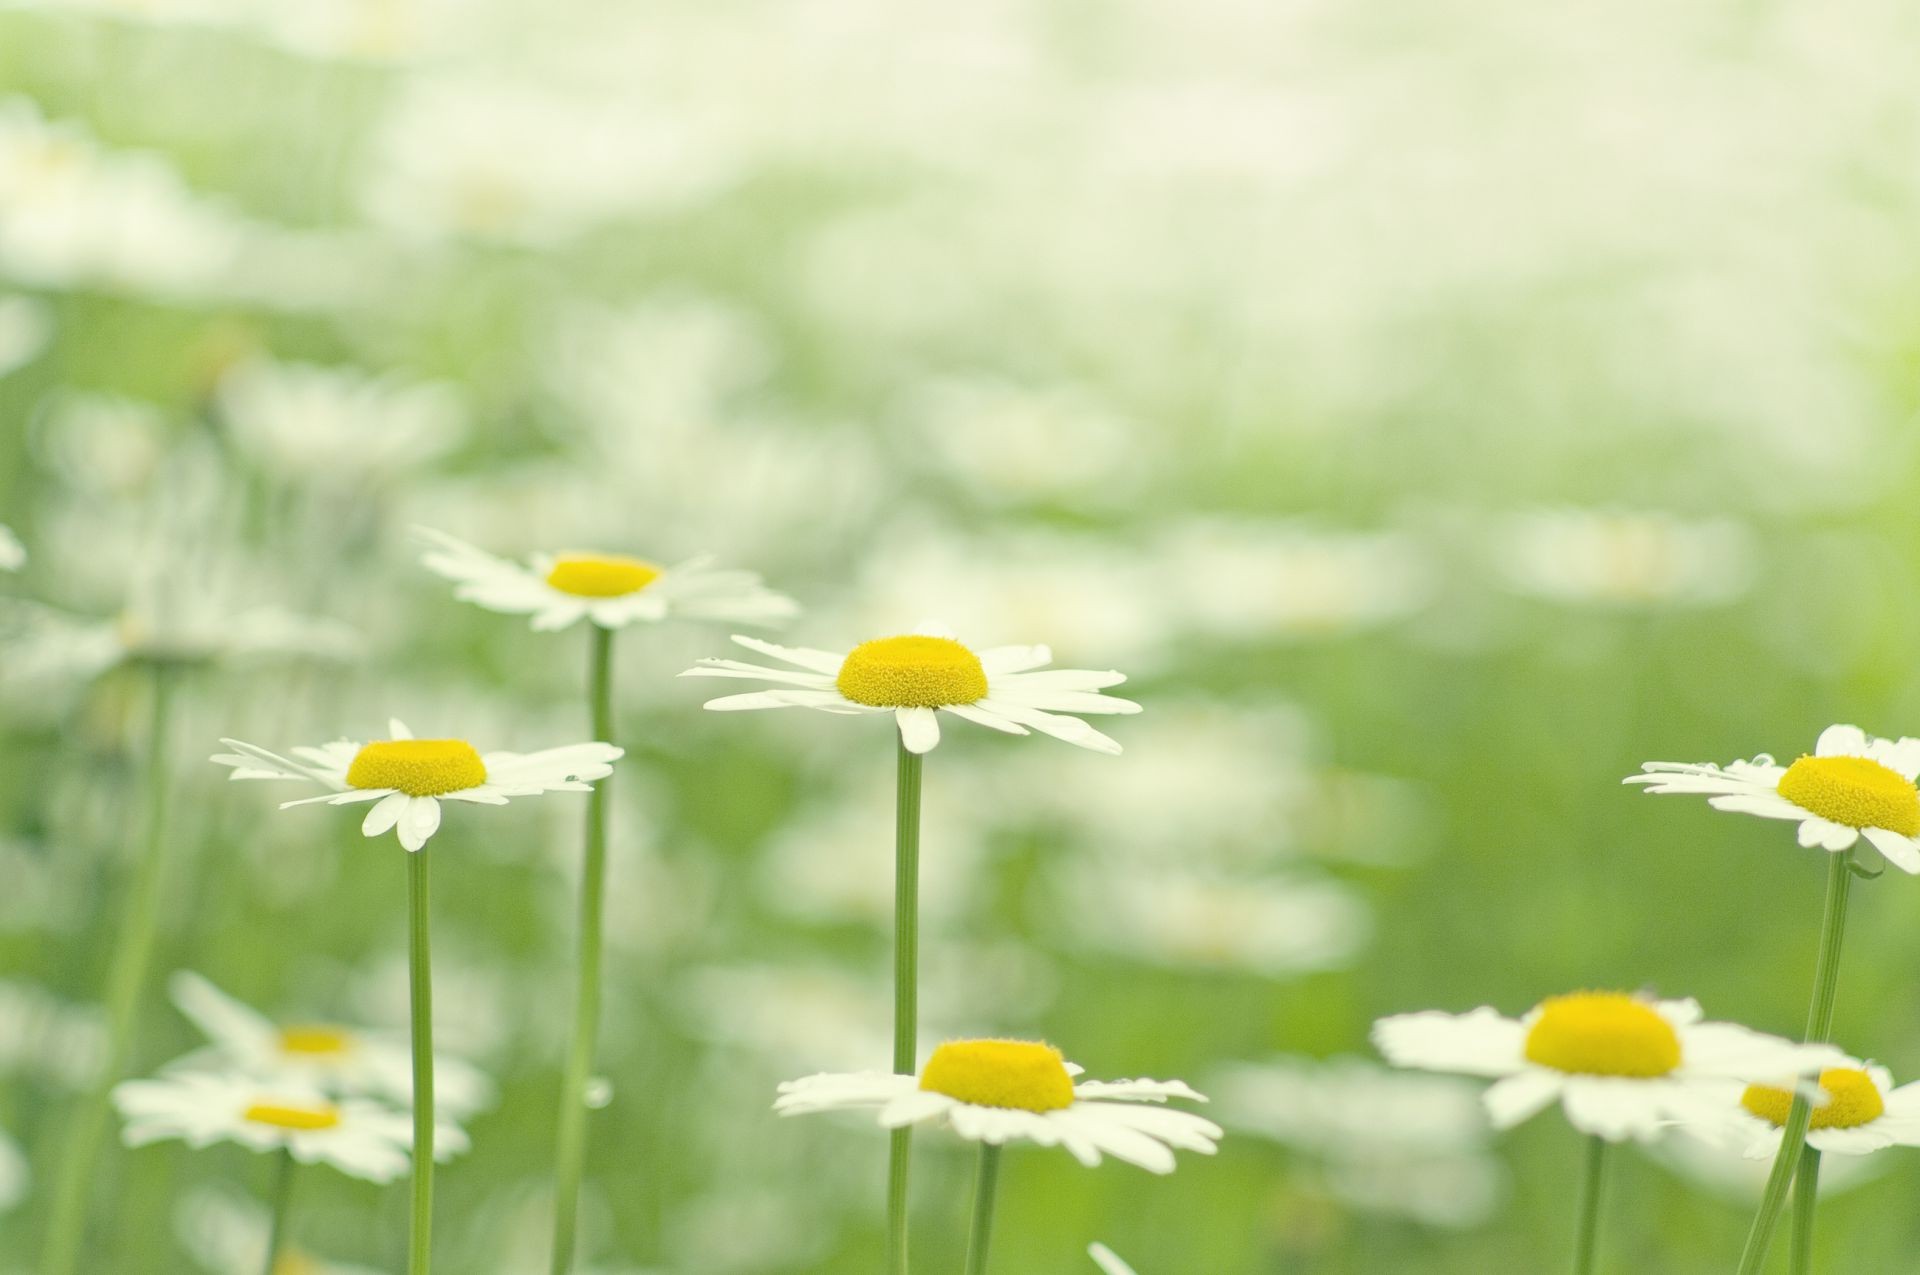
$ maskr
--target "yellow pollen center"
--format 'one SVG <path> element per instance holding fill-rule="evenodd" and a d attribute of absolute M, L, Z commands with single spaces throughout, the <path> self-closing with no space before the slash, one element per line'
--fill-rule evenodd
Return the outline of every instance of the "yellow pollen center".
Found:
<path fill-rule="evenodd" d="M 1525 1041 L 1524 1054 L 1529 1061 L 1567 1073 L 1650 1078 L 1670 1074 L 1681 1062 L 1681 1043 L 1672 1025 L 1650 1005 L 1632 996 L 1618 993 L 1584 992 L 1545 999 Z"/>
<path fill-rule="evenodd" d="M 465 741 L 450 739 L 416 739 L 370 742 L 361 748 L 347 770 L 346 781 L 351 787 L 365 789 L 393 789 L 416 797 L 435 796 L 476 787 L 486 782 L 487 770 L 476 750 Z"/>
<path fill-rule="evenodd" d="M 315 1131 L 331 1129 L 340 1124 L 339 1110 L 332 1105 L 305 1106 L 263 1102 L 248 1106 L 243 1113 L 243 1118 L 251 1122 L 294 1131 Z"/>
<path fill-rule="evenodd" d="M 1074 1102 L 1073 1084 L 1060 1051 L 1044 1043 L 990 1039 L 951 1041 L 937 1047 L 922 1070 L 919 1082 L 920 1090 L 939 1093 L 970 1104 L 1043 1113 L 1070 1107 Z"/>
<path fill-rule="evenodd" d="M 1825 1069 L 1818 1080 L 1828 1100 L 1812 1109 L 1810 1127 L 1815 1129 L 1834 1128 L 1856 1128 L 1873 1122 L 1886 1113 L 1882 1095 L 1870 1076 L 1863 1069 Z M 1762 1085 L 1751 1085 L 1744 1092 L 1740 1103 L 1746 1110 L 1776 1126 L 1785 1126 L 1793 1097 L 1787 1089 Z"/>
<path fill-rule="evenodd" d="M 662 569 L 655 564 L 639 559 L 616 555 L 567 555 L 557 557 L 545 580 L 555 590 L 583 597 L 614 597 L 638 592 L 662 576 Z"/>
<path fill-rule="evenodd" d="M 936 707 L 972 703 L 988 695 L 988 680 L 978 657 L 963 644 L 948 638 L 914 635 L 877 639 L 860 644 L 847 655 L 835 681 L 838 690 L 852 702 L 879 707 Z"/>
<path fill-rule="evenodd" d="M 1875 760 L 1851 756 L 1803 756 L 1790 765 L 1776 786 L 1779 796 L 1831 822 L 1858 829 L 1881 828 L 1909 836 L 1920 835 L 1920 793 L 1913 782 Z"/>
<path fill-rule="evenodd" d="M 337 1056 L 348 1052 L 353 1046 L 353 1037 L 343 1029 L 326 1026 L 290 1026 L 281 1029 L 278 1034 L 279 1048 L 283 1053 L 312 1056 Z"/>

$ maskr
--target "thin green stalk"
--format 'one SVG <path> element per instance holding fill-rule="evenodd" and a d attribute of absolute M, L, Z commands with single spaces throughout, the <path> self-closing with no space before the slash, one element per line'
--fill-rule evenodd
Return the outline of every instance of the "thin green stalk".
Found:
<path fill-rule="evenodd" d="M 602 779 L 589 794 L 579 910 L 579 936 L 575 1024 L 563 1075 L 557 1126 L 555 1209 L 551 1256 L 551 1275 L 566 1275 L 572 1268 L 577 1238 L 577 1208 L 586 1147 L 587 1091 L 594 1059 L 600 1015 L 607 827 L 608 780 Z M 613 734 L 611 678 L 612 630 L 592 624 L 588 690 L 593 740 L 611 743 Z"/>
<path fill-rule="evenodd" d="M 77 1269 L 85 1238 L 95 1167 L 109 1112 L 111 1091 L 129 1068 L 141 991 L 145 985 L 155 941 L 167 850 L 165 831 L 168 789 L 168 737 L 174 673 L 165 664 L 150 663 L 151 693 L 144 786 L 146 803 L 144 840 L 119 920 L 106 991 L 107 1045 L 99 1073 L 75 1110 L 64 1143 L 64 1155 L 49 1208 L 46 1247 L 39 1270 L 45 1275 L 71 1275 Z"/>
<path fill-rule="evenodd" d="M 1789 1271 L 1793 1275 L 1809 1275 L 1812 1270 L 1813 1237 L 1821 1153 L 1809 1145 L 1803 1150 L 1794 1185 L 1793 1229 L 1791 1237 Z"/>
<path fill-rule="evenodd" d="M 893 1067 L 895 1074 L 912 1075 L 916 1069 L 917 1041 L 918 890 L 922 756 L 908 750 L 902 738 L 898 748 L 896 815 L 895 995 Z M 887 1206 L 889 1275 L 908 1275 L 908 1174 L 911 1144 L 911 1128 L 894 1129 L 890 1140 Z"/>
<path fill-rule="evenodd" d="M 1573 1270 L 1574 1275 L 1591 1275 L 1596 1268 L 1597 1241 L 1608 1148 L 1608 1142 L 1598 1135 L 1590 1135 L 1587 1141 L 1584 1179 L 1579 1197 Z"/>
<path fill-rule="evenodd" d="M 410 1275 L 428 1275 L 431 1265 L 431 1236 L 435 1130 L 432 1025 L 432 998 L 429 944 L 429 846 L 408 854 L 409 938 L 413 1099 L 413 1157 L 408 1271 Z"/>
<path fill-rule="evenodd" d="M 999 1161 L 1002 1148 L 994 1144 L 982 1142 L 980 1148 L 976 1179 L 973 1215 L 964 1275 L 985 1275 L 996 1197 Z"/>
<path fill-rule="evenodd" d="M 283 1148 L 279 1155 L 271 1207 L 271 1217 L 267 1249 L 261 1275 L 274 1275 L 279 1263 L 285 1242 L 292 1183 L 295 1172 L 295 1162 L 289 1150 Z"/>
<path fill-rule="evenodd" d="M 1851 880 L 1850 853 L 1830 853 L 1825 908 L 1816 964 L 1815 984 L 1805 1034 L 1807 1043 L 1823 1043 L 1829 1040 Z M 1811 1106 L 1804 1092 L 1796 1092 L 1791 1104 L 1782 1139 L 1738 1268 L 1739 1275 L 1759 1275 L 1765 1262 L 1777 1220 L 1799 1161 L 1811 1115 Z"/>

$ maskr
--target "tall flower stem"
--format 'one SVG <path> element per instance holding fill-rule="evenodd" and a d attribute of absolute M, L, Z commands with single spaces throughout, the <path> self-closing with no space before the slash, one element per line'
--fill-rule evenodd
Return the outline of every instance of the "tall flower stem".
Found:
<path fill-rule="evenodd" d="M 276 1170 L 274 1192 L 271 1204 L 270 1227 L 262 1275 L 274 1275 L 280 1261 L 285 1241 L 292 1183 L 295 1172 L 295 1162 L 289 1150 L 283 1148 L 279 1154 Z"/>
<path fill-rule="evenodd" d="M 1830 853 L 1825 909 L 1816 962 L 1815 982 L 1805 1035 L 1807 1043 L 1824 1043 L 1829 1040 L 1852 875 L 1849 852 Z M 1739 1275 L 1758 1275 L 1764 1266 L 1774 1229 L 1799 1162 L 1811 1116 L 1811 1106 L 1805 1092 L 1796 1092 L 1790 1107 L 1781 1142 L 1738 1268 Z M 1810 1199 L 1804 1207 L 1810 1223 L 1813 1205 Z"/>
<path fill-rule="evenodd" d="M 1573 1267 L 1574 1275 L 1591 1275 L 1596 1268 L 1597 1241 L 1608 1148 L 1608 1142 L 1597 1134 L 1588 1137 L 1584 1179 L 1579 1199 Z"/>
<path fill-rule="evenodd" d="M 896 810 L 895 993 L 893 1067 L 895 1074 L 912 1075 L 917 1065 L 918 892 L 922 756 L 907 750 L 903 738 L 898 745 Z M 912 1134 L 910 1125 L 891 1132 L 887 1200 L 888 1266 L 889 1275 L 908 1275 L 908 1176 Z"/>
<path fill-rule="evenodd" d="M 554 1225 L 550 1268 L 553 1275 L 566 1275 L 572 1268 L 577 1238 L 577 1207 L 586 1148 L 587 1094 L 595 1054 L 600 1013 L 609 780 L 596 782 L 589 796 L 579 906 L 579 934 L 575 1024 L 563 1075 L 557 1124 Z M 611 743 L 613 734 L 611 676 L 612 630 L 591 624 L 588 693 L 594 741 Z"/>
<path fill-rule="evenodd" d="M 977 1168 L 973 1214 L 966 1260 L 965 1275 L 985 1275 L 994 1211 L 1001 1146 L 982 1141 Z"/>
<path fill-rule="evenodd" d="M 64 1156 L 49 1209 L 46 1247 L 39 1270 L 45 1275 L 71 1275 L 77 1269 L 84 1242 L 95 1167 L 109 1112 L 111 1089 L 128 1070 L 141 992 L 145 985 L 156 937 L 160 898 L 168 855 L 165 831 L 168 789 L 168 742 L 174 671 L 162 662 L 150 663 L 150 713 L 146 743 L 144 840 L 119 920 L 106 991 L 107 1043 L 100 1070 L 75 1111 L 64 1142 Z"/>
<path fill-rule="evenodd" d="M 1789 1271 L 1793 1275 L 1810 1275 L 1812 1268 L 1813 1235 L 1821 1156 L 1819 1151 L 1810 1146 L 1803 1150 L 1794 1183 L 1793 1231 L 1791 1237 Z"/>
<path fill-rule="evenodd" d="M 412 1275 L 428 1275 L 431 1265 L 431 1235 L 435 1129 L 432 1024 L 432 996 L 429 945 L 429 847 L 408 853 L 410 1000 L 413 1093 L 413 1156 L 408 1273 Z"/>

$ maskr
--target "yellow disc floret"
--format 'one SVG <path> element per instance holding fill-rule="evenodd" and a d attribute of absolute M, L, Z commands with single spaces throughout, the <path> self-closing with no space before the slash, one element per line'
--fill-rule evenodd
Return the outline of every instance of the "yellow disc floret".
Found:
<path fill-rule="evenodd" d="M 988 695 L 988 680 L 978 657 L 963 644 L 948 638 L 916 635 L 873 639 L 854 648 L 846 657 L 836 679 L 837 690 L 852 702 L 879 707 L 936 707 L 972 703 Z"/>
<path fill-rule="evenodd" d="M 337 1027 L 300 1025 L 281 1028 L 278 1034 L 278 1046 L 283 1053 L 313 1057 L 337 1056 L 349 1052 L 353 1045 L 353 1038 L 346 1030 Z"/>
<path fill-rule="evenodd" d="M 920 1073 L 919 1089 L 939 1093 L 969 1104 L 1042 1113 L 1070 1107 L 1074 1102 L 1073 1084 L 1060 1051 L 1045 1043 L 1011 1040 L 988 1039 L 951 1041 L 937 1047 Z"/>
<path fill-rule="evenodd" d="M 1814 1129 L 1859 1127 L 1871 1123 L 1886 1113 L 1880 1089 L 1865 1071 L 1850 1067 L 1823 1070 L 1818 1081 L 1828 1100 L 1812 1109 L 1810 1127 Z M 1748 1086 L 1741 1099 L 1741 1105 L 1749 1112 L 1777 1126 L 1784 1126 L 1789 1115 L 1793 1095 L 1784 1088 L 1756 1084 Z"/>
<path fill-rule="evenodd" d="M 351 787 L 363 789 L 392 789 L 416 797 L 435 796 L 476 787 L 486 782 L 487 771 L 477 751 L 465 741 L 450 739 L 415 739 L 371 742 L 361 748 L 347 770 L 346 781 Z"/>
<path fill-rule="evenodd" d="M 243 1118 L 251 1122 L 293 1131 L 320 1131 L 337 1127 L 340 1122 L 339 1109 L 329 1104 L 299 1105 L 261 1101 L 247 1107 L 243 1113 Z"/>
<path fill-rule="evenodd" d="M 1621 993 L 1583 992 L 1546 999 L 1525 1039 L 1524 1054 L 1529 1061 L 1567 1073 L 1648 1078 L 1663 1076 L 1673 1071 L 1681 1061 L 1681 1044 L 1673 1026 L 1647 1002 Z"/>
<path fill-rule="evenodd" d="M 1803 756 L 1790 765 L 1776 786 L 1779 796 L 1831 822 L 1856 829 L 1879 828 L 1910 836 L 1920 835 L 1920 793 L 1915 783 L 1875 760 L 1852 756 Z"/>
<path fill-rule="evenodd" d="M 616 555 L 564 555 L 556 558 L 546 577 L 546 583 L 556 590 L 577 596 L 601 598 L 621 596 L 641 591 L 663 575 L 662 567 L 644 560 Z"/>

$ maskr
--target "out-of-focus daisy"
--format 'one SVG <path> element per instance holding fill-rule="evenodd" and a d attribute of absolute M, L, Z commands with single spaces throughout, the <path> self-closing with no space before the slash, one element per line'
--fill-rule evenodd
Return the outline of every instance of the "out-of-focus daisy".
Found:
<path fill-rule="evenodd" d="M 25 548 L 14 532 L 4 524 L 0 524 L 0 571 L 16 571 L 26 564 L 27 556 Z"/>
<path fill-rule="evenodd" d="M 940 740 L 936 709 L 1008 734 L 1025 735 L 1031 729 L 1095 751 L 1118 754 L 1121 745 L 1071 714 L 1127 714 L 1141 711 L 1137 703 L 1099 693 L 1126 680 L 1116 671 L 1045 669 L 1053 657 L 1047 646 L 1005 646 L 974 652 L 941 626 L 924 624 L 912 634 L 868 640 L 846 653 L 784 647 L 735 634 L 734 642 L 794 666 L 785 670 L 725 659 L 707 659 L 681 675 L 744 678 L 785 684 L 782 688 L 721 697 L 707 702 L 705 708 L 723 711 L 801 706 L 838 714 L 890 713 L 896 718 L 903 744 L 911 753 L 928 753 Z"/>
<path fill-rule="evenodd" d="M 1805 1145 L 1821 1153 L 1860 1156 L 1893 1146 L 1920 1146 L 1920 1081 L 1894 1088 L 1891 1073 L 1885 1068 L 1848 1057 L 1838 1066 L 1823 1069 L 1818 1078 L 1820 1097 L 1814 1102 Z M 1741 1151 L 1748 1160 L 1770 1159 L 1778 1152 L 1792 1100 L 1791 1078 L 1776 1078 L 1776 1083 L 1728 1084 L 1720 1087 L 1721 1104 L 1690 1119 L 1685 1127 L 1709 1143 Z"/>
<path fill-rule="evenodd" d="M 397 718 L 389 723 L 390 738 L 362 744 L 346 740 L 291 749 L 297 761 L 232 738 L 220 741 L 235 752 L 213 755 L 212 761 L 232 768 L 232 780 L 291 779 L 317 783 L 331 790 L 325 795 L 282 802 L 282 809 L 298 805 L 375 803 L 363 821 L 362 834 L 372 838 L 397 829 L 400 842 L 409 851 L 418 851 L 441 825 L 441 800 L 505 806 L 509 799 L 559 791 L 590 792 L 591 781 L 606 777 L 625 750 L 602 743 L 581 743 L 524 754 L 505 752 L 480 753 L 468 742 L 457 739 L 416 739 Z"/>
<path fill-rule="evenodd" d="M 1849 850 L 1863 835 L 1889 862 L 1911 874 L 1920 874 L 1920 793 L 1914 780 L 1920 775 L 1920 738 L 1885 739 L 1869 736 L 1853 725 L 1834 725 L 1821 732 L 1813 752 L 1782 768 L 1767 753 L 1728 764 L 1646 762 L 1640 775 L 1629 776 L 1622 782 L 1646 784 L 1648 792 L 1704 794 L 1716 809 L 1798 822 L 1798 844 L 1838 852 Z"/>
<path fill-rule="evenodd" d="M 193 972 L 175 972 L 168 987 L 176 1005 L 209 1039 L 210 1045 L 177 1061 L 175 1070 L 230 1070 L 271 1083 L 288 1083 L 337 1096 L 380 1098 L 404 1107 L 412 1102 L 411 1053 L 406 1040 L 332 1024 L 308 1023 L 277 1025 Z M 492 1098 L 492 1085 L 481 1072 L 457 1058 L 437 1053 L 435 1061 L 435 1098 L 440 1111 L 457 1120 L 485 1106 Z"/>
<path fill-rule="evenodd" d="M 461 442 L 465 428 L 463 410 L 453 390 L 445 384 L 408 382 L 394 376 L 375 376 L 356 369 L 276 362 L 259 357 L 234 367 L 221 380 L 216 394 L 220 415 L 237 446 L 264 469 L 286 480 L 362 482 L 396 475 L 441 456 Z"/>
<path fill-rule="evenodd" d="M 1564 604 L 1608 607 L 1705 606 L 1729 602 L 1745 591 L 1755 574 L 1752 535 L 1738 523 L 1722 519 L 1689 521 L 1667 513 L 1561 509 L 1518 514 L 1504 523 L 1497 534 L 1497 560 L 1508 585 L 1517 591 Z"/>
<path fill-rule="evenodd" d="M 937 1121 L 967 1140 L 998 1146 L 1018 1140 L 1065 1148 L 1084 1165 L 1097 1166 L 1104 1153 L 1162 1175 L 1173 1171 L 1175 1148 L 1211 1155 L 1223 1131 L 1207 1119 L 1159 1106 L 1171 1098 L 1206 1101 L 1183 1082 L 1146 1080 L 1078 1081 L 1082 1069 L 1065 1061 L 1059 1050 L 1041 1042 L 981 1039 L 949 1041 L 936 1048 L 916 1076 L 876 1072 L 821 1074 L 781 1084 L 775 1110 L 786 1116 L 831 1111 L 873 1111 L 884 1129 Z"/>
<path fill-rule="evenodd" d="M 1494 1126 L 1510 1128 L 1558 1101 L 1575 1128 L 1611 1141 L 1655 1139 L 1669 1124 L 1712 1108 L 1720 1082 L 1757 1080 L 1808 1073 L 1837 1062 L 1841 1056 L 1832 1046 L 1797 1044 L 1734 1024 L 1702 1021 L 1699 1005 L 1691 1000 L 1662 1001 L 1614 992 L 1580 992 L 1548 998 L 1519 1020 L 1485 1007 L 1460 1015 L 1431 1011 L 1387 1017 L 1376 1023 L 1372 1037 L 1386 1059 L 1401 1067 L 1497 1078 L 1484 1099 Z"/>
<path fill-rule="evenodd" d="M 184 1072 L 152 1079 L 127 1081 L 115 1087 L 112 1096 L 126 1123 L 122 1134 L 127 1145 L 136 1147 L 175 1138 L 196 1149 L 227 1140 L 261 1153 L 285 1149 L 300 1164 L 325 1163 L 349 1175 L 377 1182 L 388 1182 L 407 1171 L 411 1118 L 380 1103 L 359 1099 L 332 1099 L 317 1091 L 285 1085 L 269 1087 L 252 1078 L 235 1074 Z M 465 1135 L 455 1126 L 442 1122 L 436 1136 L 437 1157 L 446 1160 L 467 1147 Z"/>
<path fill-rule="evenodd" d="M 233 1188 L 202 1186 L 187 1192 L 174 1212 L 174 1231 L 184 1249 L 211 1275 L 255 1275 L 262 1270 L 270 1241 L 271 1219 L 269 1211 Z M 383 1275 L 374 1268 L 325 1259 L 307 1250 L 290 1246 L 282 1250 L 271 1275 Z"/>
<path fill-rule="evenodd" d="M 454 596 L 492 611 L 533 616 L 532 627 L 542 632 L 563 629 L 584 618 L 603 628 L 619 628 L 635 622 L 655 622 L 674 617 L 775 625 L 799 613 L 792 598 L 765 587 L 756 572 L 715 568 L 708 557 L 695 558 L 670 567 L 623 555 L 581 552 L 536 553 L 527 566 L 498 558 L 442 532 L 421 528 L 431 547 L 421 560 L 430 569 L 458 584 Z"/>

